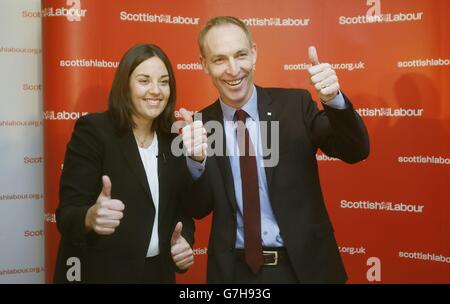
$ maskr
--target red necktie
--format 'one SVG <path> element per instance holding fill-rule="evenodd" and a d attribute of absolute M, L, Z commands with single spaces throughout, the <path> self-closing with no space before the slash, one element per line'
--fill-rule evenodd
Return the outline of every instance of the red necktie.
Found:
<path fill-rule="evenodd" d="M 259 193 L 257 166 L 254 147 L 253 147 L 249 133 L 245 125 L 247 114 L 244 110 L 237 110 L 235 114 L 237 119 L 240 123 L 238 123 L 238 143 L 240 154 L 240 165 L 242 189 L 243 207 L 244 240 L 245 256 L 246 262 L 254 273 L 258 272 L 263 263 L 262 249 L 261 230 L 260 204 Z M 244 127 L 244 133 L 242 130 Z"/>

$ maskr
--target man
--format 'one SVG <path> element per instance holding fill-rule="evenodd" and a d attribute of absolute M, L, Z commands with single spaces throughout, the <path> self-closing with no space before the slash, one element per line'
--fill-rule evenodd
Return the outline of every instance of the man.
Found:
<path fill-rule="evenodd" d="M 369 153 L 369 142 L 366 128 L 347 97 L 340 92 L 337 76 L 329 64 L 319 64 L 315 47 L 310 48 L 309 55 L 313 65 L 309 70 L 311 79 L 325 110 L 319 111 L 307 90 L 296 89 L 262 88 L 254 85 L 253 78 L 257 56 L 257 49 L 245 24 L 235 17 L 217 17 L 208 21 L 199 34 L 199 44 L 204 72 L 209 75 L 220 96 L 216 102 L 201 111 L 203 123 L 218 121 L 223 127 L 226 153 L 219 153 L 215 142 L 215 155 L 206 154 L 206 135 L 196 136 L 205 132 L 201 121 L 194 122 L 184 109 L 180 110 L 188 125 L 183 128 L 183 139 L 185 148 L 191 157 L 187 160 L 192 175 L 196 180 L 194 190 L 197 201 L 188 207 L 192 215 L 199 219 L 213 213 L 208 253 L 207 283 L 345 283 L 347 278 L 324 202 L 319 181 L 316 154 L 318 148 L 328 155 L 339 158 L 348 163 L 354 163 L 365 159 Z M 262 166 L 267 157 L 262 151 L 270 143 L 275 144 L 273 156 L 277 160 L 274 166 Z M 278 132 L 265 132 L 258 122 L 266 122 Z M 238 156 L 232 151 L 239 151 Z"/>

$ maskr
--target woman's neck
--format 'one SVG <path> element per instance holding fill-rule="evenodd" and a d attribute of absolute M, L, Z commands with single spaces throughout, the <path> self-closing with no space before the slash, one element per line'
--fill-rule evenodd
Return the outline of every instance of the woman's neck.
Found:
<path fill-rule="evenodd" d="M 146 148 L 151 145 L 154 135 L 154 133 L 151 128 L 152 126 L 152 121 L 147 121 L 136 119 L 134 121 L 136 126 L 133 128 L 133 132 L 139 147 L 144 148 Z"/>

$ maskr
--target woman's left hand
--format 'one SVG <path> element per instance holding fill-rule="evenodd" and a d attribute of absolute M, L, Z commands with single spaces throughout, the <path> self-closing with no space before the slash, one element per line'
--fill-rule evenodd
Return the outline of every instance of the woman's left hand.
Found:
<path fill-rule="evenodd" d="M 189 244 L 181 234 L 182 228 L 182 223 L 178 222 L 173 232 L 171 239 L 171 252 L 172 258 L 177 267 L 181 270 L 185 270 L 194 264 L 194 257 L 192 248 Z"/>

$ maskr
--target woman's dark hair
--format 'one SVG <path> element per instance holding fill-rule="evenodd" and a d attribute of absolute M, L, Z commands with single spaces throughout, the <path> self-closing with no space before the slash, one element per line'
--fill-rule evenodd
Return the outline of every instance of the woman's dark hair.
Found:
<path fill-rule="evenodd" d="M 158 131 L 170 134 L 171 126 L 175 119 L 174 113 L 176 100 L 176 84 L 172 66 L 169 59 L 162 49 L 155 45 L 151 44 L 138 44 L 129 49 L 123 56 L 117 68 L 110 92 L 109 97 L 109 110 L 112 116 L 115 126 L 121 131 L 125 132 L 135 127 L 135 124 L 132 118 L 134 111 L 133 104 L 131 98 L 129 80 L 130 76 L 137 66 L 147 59 L 155 56 L 162 60 L 168 70 L 170 93 L 167 105 L 163 111 L 152 123 L 152 131 Z"/>

